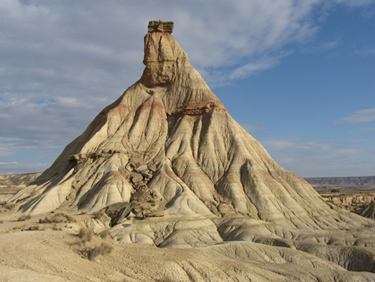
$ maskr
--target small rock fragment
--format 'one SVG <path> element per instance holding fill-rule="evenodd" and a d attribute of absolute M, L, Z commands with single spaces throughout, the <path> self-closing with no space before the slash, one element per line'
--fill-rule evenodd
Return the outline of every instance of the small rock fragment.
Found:
<path fill-rule="evenodd" d="M 136 168 L 137 173 L 138 172 L 142 172 L 148 169 L 147 165 L 143 165 Z"/>

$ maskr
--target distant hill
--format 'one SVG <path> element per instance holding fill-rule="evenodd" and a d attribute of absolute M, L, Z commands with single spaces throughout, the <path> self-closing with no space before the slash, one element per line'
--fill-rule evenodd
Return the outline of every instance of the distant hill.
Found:
<path fill-rule="evenodd" d="M 375 190 L 375 176 L 365 176 L 361 177 L 323 177 L 305 178 L 306 181 L 311 185 L 318 191 L 322 192 L 329 191 L 333 189 L 346 190 L 351 190 L 362 191 Z M 31 182 L 42 173 L 29 173 L 26 174 L 0 175 L 0 194 L 6 194 L 7 198 Z"/>
<path fill-rule="evenodd" d="M 329 190 L 333 189 L 358 190 L 371 190 L 375 189 L 375 176 L 365 176 L 361 177 L 333 177 L 311 178 L 305 178 L 305 180 L 311 184 L 316 190 L 321 191 Z"/>
<path fill-rule="evenodd" d="M 0 201 L 6 200 L 21 189 L 25 187 L 40 175 L 42 173 L 29 173 L 27 174 L 14 174 L 0 175 Z"/>
<path fill-rule="evenodd" d="M 14 174 L 0 175 L 0 185 L 13 186 L 26 185 L 33 181 L 33 180 L 41 174 L 42 173 L 38 172 L 36 173 L 18 174 Z"/>

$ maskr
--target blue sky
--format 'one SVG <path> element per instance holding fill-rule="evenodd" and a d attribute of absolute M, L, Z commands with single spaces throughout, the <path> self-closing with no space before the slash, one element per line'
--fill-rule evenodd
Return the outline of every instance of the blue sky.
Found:
<path fill-rule="evenodd" d="M 192 65 L 196 67 L 233 117 L 253 136 L 260 141 L 274 159 L 286 169 L 305 177 L 334 176 L 356 176 L 375 175 L 375 0 L 246 0 L 226 1 L 222 0 L 192 1 L 114 1 L 106 2 L 97 0 L 67 1 L 30 1 L 0 0 L 0 165 L 0 174 L 42 171 L 52 163 L 67 144 L 84 131 L 93 118 L 142 75 L 143 41 L 149 20 L 165 19 L 175 21 L 174 36 L 189 56 Z"/>

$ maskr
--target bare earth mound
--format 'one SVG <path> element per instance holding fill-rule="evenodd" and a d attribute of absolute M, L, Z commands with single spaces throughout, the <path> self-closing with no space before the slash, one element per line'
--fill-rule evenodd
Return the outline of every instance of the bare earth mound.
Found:
<path fill-rule="evenodd" d="M 37 178 L 42 173 L 30 173 L 26 174 L 16 174 L 4 175 L 0 175 L 0 201 L 5 201 L 7 200 L 17 192 L 22 189 L 24 188 Z"/>
<path fill-rule="evenodd" d="M 86 277 L 76 276 L 75 265 L 91 265 L 99 261 L 86 261 L 69 242 L 78 229 L 67 224 L 56 228 L 59 235 L 37 231 L 2 235 L 2 250 L 11 254 L 11 247 L 3 243 L 15 236 L 21 240 L 30 242 L 44 236 L 60 240 L 58 244 L 49 246 L 48 252 L 60 252 L 75 261 L 74 266 L 65 263 L 70 278 L 81 281 L 96 274 L 103 281 L 185 281 L 375 281 L 375 245 L 375 236 L 371 228 L 375 221 L 329 206 L 305 180 L 279 166 L 259 143 L 242 128 L 233 119 L 196 70 L 191 66 L 187 55 L 172 36 L 173 23 L 159 21 L 149 23 L 149 31 L 145 37 L 144 72 L 140 80 L 126 90 L 122 96 L 98 115 L 82 135 L 68 145 L 52 166 L 27 187 L 9 199 L 19 207 L 19 213 L 30 214 L 35 218 L 47 216 L 49 212 L 74 214 L 85 213 L 83 223 L 91 227 L 96 234 L 108 228 L 111 237 L 120 242 L 109 241 L 114 247 L 110 256 L 101 255 L 100 264 Z M 54 257 L 53 262 L 41 259 L 39 268 L 23 261 L 28 270 L 48 275 L 48 263 L 59 264 L 59 260 Z M 4 266 L 16 268 L 23 255 Z M 51 271 L 58 278 L 67 277 L 57 271 Z M 114 276 L 104 278 L 99 272 L 110 273 Z M 47 217 L 46 224 L 53 224 L 53 220 Z M 4 219 L 12 221 L 12 214 Z M 31 253 L 41 253 L 40 248 Z M 31 247 L 25 246 L 25 254 Z M 125 243 L 142 243 L 131 245 Z"/>

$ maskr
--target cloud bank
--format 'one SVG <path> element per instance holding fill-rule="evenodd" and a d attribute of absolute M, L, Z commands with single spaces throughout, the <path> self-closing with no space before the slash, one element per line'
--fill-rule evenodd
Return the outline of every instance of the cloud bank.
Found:
<path fill-rule="evenodd" d="M 116 99 L 129 86 L 142 75 L 143 36 L 147 33 L 147 21 L 161 19 L 175 21 L 174 36 L 189 55 L 192 63 L 212 87 L 219 86 L 238 79 L 242 79 L 261 71 L 274 67 L 293 51 L 290 45 L 307 43 L 319 31 L 319 24 L 314 21 L 313 13 L 324 14 L 332 5 L 345 5 L 349 7 L 370 5 L 371 1 L 327 0 L 245 0 L 169 1 L 134 0 L 124 1 L 116 0 L 109 2 L 96 0 L 62 1 L 0 0 L 0 58 L 2 63 L 0 67 L 0 149 L 0 157 L 8 157 L 24 150 L 37 150 L 51 157 L 45 164 L 52 162 L 65 145 L 79 135 L 100 110 Z"/>
<path fill-rule="evenodd" d="M 373 167 L 373 155 L 375 155 L 375 146 L 357 147 L 357 144 L 348 142 L 308 142 L 295 139 L 281 139 L 279 140 L 271 140 L 263 142 L 263 144 L 273 158 L 286 169 L 294 172 L 303 177 L 323 177 L 356 176 L 352 173 L 361 171 L 361 176 L 370 176 L 374 174 Z"/>

